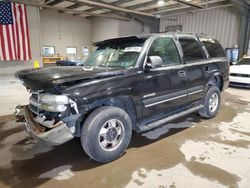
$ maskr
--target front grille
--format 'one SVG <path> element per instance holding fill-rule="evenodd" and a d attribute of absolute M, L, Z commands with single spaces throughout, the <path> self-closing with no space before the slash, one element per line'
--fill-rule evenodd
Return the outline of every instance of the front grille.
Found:
<path fill-rule="evenodd" d="M 241 77 L 250 77 L 250 75 L 246 74 L 232 73 L 231 72 L 230 76 Z"/>
<path fill-rule="evenodd" d="M 39 94 L 37 93 L 32 93 L 31 97 L 34 101 L 38 101 L 39 99 Z"/>
<path fill-rule="evenodd" d="M 28 106 L 30 110 L 31 111 L 35 114 L 37 114 L 38 116 L 39 112 L 39 108 L 38 108 L 35 106 L 31 104 L 28 105 Z"/>
<path fill-rule="evenodd" d="M 39 102 L 39 96 L 41 92 L 42 91 L 31 91 L 31 95 L 30 100 L 34 101 L 35 102 Z M 35 114 L 39 114 L 40 111 L 38 107 L 33 104 L 30 103 L 28 106 L 31 111 Z"/>

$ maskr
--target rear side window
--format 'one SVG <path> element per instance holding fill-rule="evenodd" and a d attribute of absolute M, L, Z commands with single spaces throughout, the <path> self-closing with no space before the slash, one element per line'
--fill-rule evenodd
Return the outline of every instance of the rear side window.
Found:
<path fill-rule="evenodd" d="M 202 48 L 200 46 L 198 41 L 194 39 L 190 38 L 180 38 L 179 41 L 181 45 L 182 48 L 185 61 L 188 62 L 197 61 L 205 59 L 205 57 Z"/>
<path fill-rule="evenodd" d="M 211 40 L 201 40 L 208 52 L 211 58 L 222 57 L 226 57 L 226 56 L 225 52 L 223 48 L 217 41 Z"/>

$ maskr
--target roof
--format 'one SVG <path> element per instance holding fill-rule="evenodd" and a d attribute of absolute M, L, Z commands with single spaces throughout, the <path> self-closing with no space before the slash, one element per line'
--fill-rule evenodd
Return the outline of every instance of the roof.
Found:
<path fill-rule="evenodd" d="M 177 36 L 193 36 L 205 38 L 210 39 L 214 39 L 202 33 L 198 33 L 182 32 L 163 32 L 165 33 L 160 33 L 144 34 L 129 36 L 125 36 L 116 38 L 106 39 L 108 40 L 99 41 L 93 44 L 94 46 L 98 46 L 112 42 L 119 42 L 131 40 L 142 39 L 147 39 L 151 37 L 152 36 L 164 36 L 168 35 Z"/>
<path fill-rule="evenodd" d="M 99 41 L 93 44 L 95 46 L 99 46 L 107 43 L 114 42 L 119 42 L 131 40 L 142 39 L 148 39 L 151 35 L 152 37 L 152 34 L 148 34 L 146 35 L 142 35 L 126 36 L 117 38 L 113 38 L 101 41 Z"/>

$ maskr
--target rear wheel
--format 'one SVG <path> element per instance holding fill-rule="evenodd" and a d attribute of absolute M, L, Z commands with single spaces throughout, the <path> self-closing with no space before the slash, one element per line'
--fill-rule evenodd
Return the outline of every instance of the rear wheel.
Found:
<path fill-rule="evenodd" d="M 220 91 L 217 86 L 212 86 L 214 87 L 209 88 L 205 97 L 204 102 L 204 107 L 200 110 L 198 111 L 199 115 L 205 118 L 212 118 L 216 116 L 220 107 L 221 101 Z"/>
<path fill-rule="evenodd" d="M 96 110 L 89 115 L 84 124 L 82 129 L 81 136 L 81 143 L 84 150 L 90 157 L 99 162 L 109 162 L 116 159 L 122 155 L 126 149 L 129 144 L 131 138 L 132 132 L 132 125 L 131 120 L 128 114 L 123 110 L 119 108 L 107 106 L 108 107 L 101 107 Z"/>

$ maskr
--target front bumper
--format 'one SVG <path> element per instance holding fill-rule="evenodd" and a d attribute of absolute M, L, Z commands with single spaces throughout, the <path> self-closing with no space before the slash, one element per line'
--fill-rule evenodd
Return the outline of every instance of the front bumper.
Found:
<path fill-rule="evenodd" d="M 250 77 L 241 77 L 232 76 L 228 77 L 230 78 L 230 84 L 228 85 L 235 87 L 250 88 Z"/>
<path fill-rule="evenodd" d="M 59 145 L 64 143 L 70 140 L 74 137 L 70 130 L 64 122 L 58 122 L 55 126 L 55 128 L 48 130 L 44 127 L 35 122 L 34 119 L 32 112 L 29 110 L 28 106 L 25 106 L 24 109 L 24 114 L 26 122 L 25 123 L 25 127 L 28 133 L 29 134 L 34 138 L 37 140 L 44 142 L 49 145 Z"/>

